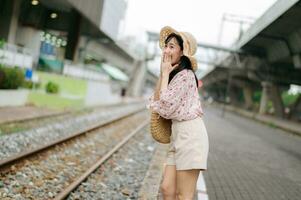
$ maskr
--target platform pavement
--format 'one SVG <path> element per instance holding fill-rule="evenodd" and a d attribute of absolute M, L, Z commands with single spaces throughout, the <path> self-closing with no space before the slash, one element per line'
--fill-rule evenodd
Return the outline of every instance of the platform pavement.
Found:
<path fill-rule="evenodd" d="M 242 116 L 247 117 L 266 124 L 288 131 L 292 133 L 297 134 L 301 136 L 301 123 L 299 122 L 289 120 L 285 119 L 278 118 L 274 116 L 261 114 L 252 112 L 247 110 L 235 107 L 230 105 L 228 105 L 218 104 L 216 103 L 212 105 L 219 107 L 221 109 L 225 109 L 225 112 L 229 111 L 234 112 Z"/>
<path fill-rule="evenodd" d="M 301 196 L 301 137 L 280 129 L 272 127 L 245 117 L 229 112 L 222 117 L 222 110 L 214 107 L 206 107 L 204 119 L 208 131 L 209 141 L 208 171 L 204 175 L 208 195 L 210 200 L 299 200 Z"/>
<path fill-rule="evenodd" d="M 0 124 L 8 123 L 25 120 L 34 119 L 32 118 L 46 117 L 52 115 L 57 115 L 74 111 L 74 110 L 68 108 L 64 109 L 52 109 L 44 107 L 40 107 L 29 105 L 25 105 L 27 106 L 14 106 L 0 107 Z M 111 106 L 115 106 L 124 104 L 128 104 L 132 103 L 145 101 L 145 99 L 141 98 L 134 98 L 126 97 L 121 99 L 120 100 L 120 101 L 112 103 L 102 104 L 104 105 L 98 105 L 87 107 L 85 108 L 102 107 Z"/>
<path fill-rule="evenodd" d="M 236 114 L 229 112 L 222 118 L 222 109 L 208 106 L 204 109 L 205 113 L 204 120 L 208 131 L 209 143 L 208 170 L 200 175 L 198 180 L 197 187 L 196 199 L 201 200 L 299 200 L 301 196 L 301 137 L 284 131 Z M 164 166 L 165 154 L 161 152 L 158 161 L 152 161 L 156 167 L 151 174 L 162 174 Z M 159 189 L 159 185 L 163 178 L 156 176 L 155 181 L 152 182 L 152 192 Z M 162 196 L 158 190 L 158 194 L 140 199 L 162 199 Z"/>
<path fill-rule="evenodd" d="M 26 120 L 39 117 L 44 117 L 46 116 L 59 114 L 65 112 L 63 111 L 57 110 L 39 107 L 31 106 L 18 106 L 16 107 L 1 107 L 0 110 L 0 124 L 1 124 L 18 121 L 22 120 Z"/>

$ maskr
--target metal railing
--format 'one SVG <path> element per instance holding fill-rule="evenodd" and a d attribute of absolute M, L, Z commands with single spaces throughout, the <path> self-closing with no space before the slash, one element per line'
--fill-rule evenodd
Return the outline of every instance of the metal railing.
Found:
<path fill-rule="evenodd" d="M 0 63 L 9 67 L 13 67 L 16 66 L 22 68 L 28 68 L 32 69 L 33 65 L 33 63 L 34 55 L 33 55 L 31 50 L 23 47 L 18 46 L 11 44 L 5 43 L 0 49 Z"/>

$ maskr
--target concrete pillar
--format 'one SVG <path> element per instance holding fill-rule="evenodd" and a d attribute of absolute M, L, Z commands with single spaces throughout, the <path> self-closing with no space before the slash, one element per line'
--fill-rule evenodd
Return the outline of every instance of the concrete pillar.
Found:
<path fill-rule="evenodd" d="M 232 86 L 231 85 L 229 91 L 230 103 L 236 106 L 240 106 L 241 102 L 240 104 L 239 97 L 239 88 Z"/>
<path fill-rule="evenodd" d="M 243 92 L 245 104 L 246 109 L 251 110 L 253 107 L 253 101 L 252 97 L 253 95 L 253 91 L 251 87 L 247 86 L 246 86 L 244 87 L 243 88 Z"/>
<path fill-rule="evenodd" d="M 15 44 L 16 33 L 17 31 L 18 25 L 18 21 L 21 1 L 19 0 L 13 0 L 9 1 L 5 0 L 0 0 L 1 9 L 0 10 L 0 38 L 1 38 L 5 39 L 8 43 Z"/>
<path fill-rule="evenodd" d="M 230 101 L 227 101 L 226 97 L 227 99 L 227 97 L 225 93 L 225 89 L 221 87 L 216 88 L 218 89 L 214 89 L 217 91 L 216 94 L 218 100 L 220 101 L 224 101 L 228 102 Z"/>
<path fill-rule="evenodd" d="M 300 69 L 301 67 L 301 55 L 300 54 L 296 54 L 292 56 L 293 60 L 294 66 L 296 69 Z"/>
<path fill-rule="evenodd" d="M 147 73 L 145 62 L 141 61 L 136 61 L 134 64 L 134 68 L 136 69 L 132 71 L 135 73 L 131 74 L 130 81 L 130 82 L 127 89 L 128 90 L 127 95 L 128 96 L 138 97 L 142 95 L 142 89 L 144 88 L 146 77 L 146 71 Z"/>
<path fill-rule="evenodd" d="M 15 44 L 16 35 L 18 27 L 18 23 L 20 11 L 20 7 L 21 1 L 19 0 L 13 0 L 13 11 L 11 20 L 9 29 L 8 42 L 8 43 Z"/>
<path fill-rule="evenodd" d="M 75 62 L 77 62 L 78 56 L 78 49 L 77 51 L 79 41 L 80 31 L 81 21 L 81 17 L 79 13 L 75 10 L 72 10 L 70 16 L 71 14 L 69 26 L 68 28 L 67 43 L 65 54 L 66 59 L 72 60 Z"/>
<path fill-rule="evenodd" d="M 15 42 L 17 43 L 15 44 L 21 45 L 31 50 L 31 53 L 33 57 L 33 65 L 36 66 L 37 66 L 38 61 L 40 52 L 41 41 L 40 40 L 40 35 L 42 31 L 39 30 L 32 27 L 24 26 L 19 26 L 17 33 Z"/>
<path fill-rule="evenodd" d="M 215 100 L 219 101 L 223 101 L 225 99 L 221 97 L 223 96 L 219 95 L 221 94 L 220 90 L 214 89 L 212 91 L 212 95 Z"/>
<path fill-rule="evenodd" d="M 268 87 L 266 82 L 263 82 L 262 85 L 263 88 L 262 91 L 260 103 L 259 113 L 261 114 L 265 114 L 267 110 L 268 102 Z"/>
<path fill-rule="evenodd" d="M 289 118 L 297 121 L 300 120 L 301 120 L 301 95 L 300 93 L 296 101 L 292 107 L 291 106 L 291 110 Z"/>
<path fill-rule="evenodd" d="M 262 86 L 263 88 L 261 100 L 260 104 L 260 108 L 259 113 L 262 114 L 266 113 L 267 109 L 268 102 L 269 100 L 272 101 L 274 109 L 275 109 L 275 115 L 278 117 L 283 118 L 284 116 L 284 108 L 283 103 L 281 98 L 281 94 L 280 90 L 278 86 L 270 82 L 262 82 Z"/>
<path fill-rule="evenodd" d="M 284 118 L 284 107 L 281 95 L 281 91 L 279 87 L 275 85 L 272 88 L 272 99 L 273 105 L 275 109 L 275 113 L 277 117 Z"/>

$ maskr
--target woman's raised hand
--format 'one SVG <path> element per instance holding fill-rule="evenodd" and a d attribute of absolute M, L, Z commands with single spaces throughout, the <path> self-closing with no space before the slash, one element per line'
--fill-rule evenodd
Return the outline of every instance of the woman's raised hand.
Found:
<path fill-rule="evenodd" d="M 170 76 L 168 75 L 172 72 L 174 68 L 178 66 L 178 64 L 177 64 L 173 66 L 172 67 L 171 59 L 171 55 L 166 53 L 163 53 L 161 59 L 161 69 L 160 71 L 162 76 Z"/>

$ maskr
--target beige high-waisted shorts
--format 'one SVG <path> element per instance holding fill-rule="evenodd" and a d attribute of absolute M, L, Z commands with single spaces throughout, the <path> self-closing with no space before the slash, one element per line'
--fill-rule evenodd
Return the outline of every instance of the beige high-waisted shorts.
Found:
<path fill-rule="evenodd" d="M 176 170 L 181 170 L 196 169 L 207 170 L 207 161 L 209 150 L 209 142 L 206 128 L 203 121 L 202 117 L 198 117 L 192 120 L 180 121 L 172 120 L 172 128 L 171 141 L 169 145 L 169 149 L 167 154 L 166 165 L 176 165 Z"/>

